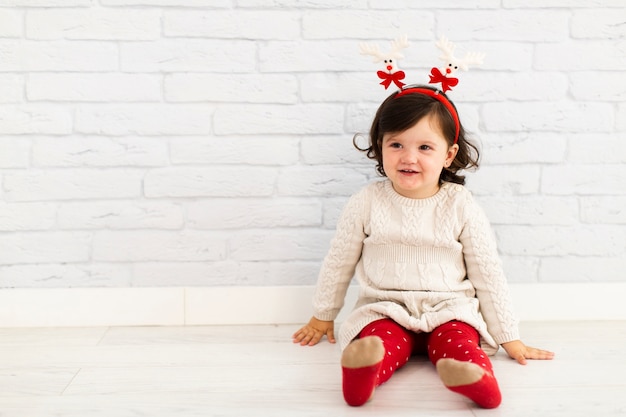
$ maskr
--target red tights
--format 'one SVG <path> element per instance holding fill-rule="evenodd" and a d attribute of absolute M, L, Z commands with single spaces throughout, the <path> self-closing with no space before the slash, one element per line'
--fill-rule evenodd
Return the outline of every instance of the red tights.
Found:
<path fill-rule="evenodd" d="M 413 353 L 426 353 L 433 365 L 442 359 L 455 359 L 447 364 L 463 362 L 465 367 L 469 363 L 476 364 L 484 370 L 484 376 L 477 382 L 465 385 L 445 384 L 450 389 L 468 397 L 482 407 L 493 408 L 499 405 L 501 398 L 499 389 L 493 374 L 492 364 L 487 355 L 480 347 L 478 332 L 471 326 L 459 321 L 451 321 L 436 328 L 430 333 L 414 333 L 404 328 L 390 319 L 384 319 L 371 323 L 362 330 L 358 337 L 378 336 L 383 342 L 385 353 L 384 358 L 374 367 L 369 366 L 369 377 L 364 377 L 365 368 L 343 368 L 343 383 L 344 397 L 350 405 L 362 405 L 371 395 L 375 387 L 388 381 L 395 371 L 407 363 Z M 354 393 L 359 392 L 358 400 L 354 401 Z M 473 370 L 482 374 L 479 369 L 470 365 Z M 440 374 L 447 372 L 438 368 Z M 450 373 L 457 373 L 453 368 Z"/>

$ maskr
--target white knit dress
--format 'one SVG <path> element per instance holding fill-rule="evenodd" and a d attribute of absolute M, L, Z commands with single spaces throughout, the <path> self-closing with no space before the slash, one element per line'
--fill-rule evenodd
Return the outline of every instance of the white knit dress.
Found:
<path fill-rule="evenodd" d="M 459 184 L 444 183 L 436 195 L 425 199 L 407 199 L 396 192 L 388 179 L 370 184 L 350 198 L 338 222 L 336 233 L 319 275 L 313 302 L 315 317 L 321 320 L 335 320 L 344 303 L 345 294 L 353 276 L 358 280 L 360 287 L 358 302 L 341 327 L 339 334 L 339 344 L 343 350 L 367 324 L 382 318 L 390 318 L 409 330 L 420 332 L 430 332 L 438 326 L 454 319 L 468 323 L 478 330 L 483 347 L 488 354 L 494 354 L 501 343 L 519 339 L 518 325 L 512 310 L 510 295 L 497 250 L 492 230 L 484 213 L 467 190 Z"/>

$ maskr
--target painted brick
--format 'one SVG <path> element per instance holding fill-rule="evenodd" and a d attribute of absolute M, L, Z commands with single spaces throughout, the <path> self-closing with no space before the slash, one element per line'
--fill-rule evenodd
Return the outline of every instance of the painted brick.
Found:
<path fill-rule="evenodd" d="M 31 142 L 29 139 L 21 137 L 11 137 L 7 136 L 0 139 L 0 168 L 27 168 L 30 163 L 30 158 Z"/>
<path fill-rule="evenodd" d="M 326 167 L 296 167 L 283 169 L 279 178 L 277 187 L 279 195 L 292 196 L 333 196 L 348 195 L 353 193 L 362 187 L 367 183 L 367 178 L 354 170 L 346 168 Z"/>
<path fill-rule="evenodd" d="M 136 166 L 162 166 L 167 164 L 169 159 L 167 143 L 159 138 L 129 137 L 114 137 L 86 136 L 80 137 L 71 136 L 58 138 L 39 137 L 35 139 L 32 149 L 32 161 L 34 166 L 49 167 L 113 167 Z"/>
<path fill-rule="evenodd" d="M 580 41 L 576 42 L 572 42 L 552 44 L 537 44 L 535 56 L 535 68 L 539 70 L 552 70 L 585 71 L 597 70 L 604 71 L 622 71 L 626 62 L 626 41 L 600 42 L 602 41 Z"/>
<path fill-rule="evenodd" d="M 77 169 L 75 170 L 39 170 L 17 171 L 5 174 L 3 181 L 6 201 L 45 201 L 83 199 L 122 198 L 138 198 L 141 194 L 142 172 L 132 169 L 126 169 L 107 171 Z"/>
<path fill-rule="evenodd" d="M 402 34 L 414 39 L 430 39 L 435 29 L 435 17 L 433 11 L 396 11 L 392 12 L 382 11 L 375 14 L 368 10 L 359 11 L 355 10 L 331 10 L 320 11 L 316 10 L 304 13 L 302 20 L 303 39 L 339 39 L 388 38 L 391 34 L 395 34 L 398 28 L 406 29 Z M 380 45 L 383 52 L 389 49 L 390 45 Z"/>
<path fill-rule="evenodd" d="M 7 37 L 5 38 L 15 37 L 16 38 L 21 36 L 22 32 L 22 23 L 23 19 L 22 15 L 19 11 L 13 10 L 5 9 L 0 11 L 0 37 Z"/>
<path fill-rule="evenodd" d="M 19 265 L 0 267 L 0 286 L 4 288 L 43 288 L 72 287 L 126 287 L 130 285 L 132 275 L 130 266 L 117 264 L 92 264 L 88 263 L 66 264 L 53 264 L 29 265 Z"/>
<path fill-rule="evenodd" d="M 247 199 L 243 202 L 235 199 L 212 199 L 205 201 L 193 202 L 185 204 L 186 220 L 187 226 L 194 229 L 236 229 L 259 228 L 292 227 L 310 227 L 322 225 L 322 204 L 315 199 L 279 198 L 272 199 Z"/>
<path fill-rule="evenodd" d="M 597 165 L 565 165 L 545 167 L 543 171 L 541 189 L 544 194 L 567 195 L 626 195 L 626 188 L 623 179 L 626 174 L 626 166 L 622 164 L 605 165 L 599 164 Z"/>
<path fill-rule="evenodd" d="M 136 105 L 126 104 L 115 105 L 111 104 L 103 104 L 101 105 L 84 105 L 79 107 L 76 112 L 75 131 L 84 134 L 116 135 L 120 136 L 127 135 L 144 135 L 148 136 L 171 135 L 189 135 L 208 134 L 212 132 L 211 115 L 214 110 L 212 105 L 179 105 L 157 104 Z"/>
<path fill-rule="evenodd" d="M 474 141 L 481 145 L 481 163 L 485 165 L 512 164 L 561 163 L 569 159 L 572 153 L 568 154 L 569 138 L 560 133 L 532 131 L 511 134 L 505 133 L 482 133 Z"/>
<path fill-rule="evenodd" d="M 598 39 L 622 39 L 626 37 L 626 25 L 624 25 L 624 16 L 626 16 L 626 6 L 621 9 L 613 10 L 596 10 L 592 9 L 576 10 L 572 13 L 571 26 L 571 35 L 575 38 Z"/>
<path fill-rule="evenodd" d="M 57 205 L 50 203 L 0 203 L 0 230 L 5 231 L 47 230 L 52 230 L 56 224 Z"/>
<path fill-rule="evenodd" d="M 221 237 L 214 232 L 178 231 L 99 231 L 94 237 L 92 259 L 101 262 L 170 261 L 213 261 L 225 258 L 226 244 L 225 237 Z"/>
<path fill-rule="evenodd" d="M 0 265 L 30 264 L 84 262 L 89 261 L 91 234 L 79 232 L 28 232 L 3 234 L 3 238 L 0 241 Z"/>
<path fill-rule="evenodd" d="M 273 229 L 271 230 L 246 230 L 231 234 L 228 245 L 230 258 L 237 261 L 303 261 L 307 260 L 311 261 L 323 258 L 329 246 L 333 232 L 316 229 L 289 230 Z"/>
<path fill-rule="evenodd" d="M 376 162 L 367 158 L 364 153 L 355 148 L 352 141 L 352 137 L 348 134 L 340 136 L 320 136 L 303 138 L 301 146 L 303 163 L 313 165 L 342 164 L 359 164 L 368 165 L 374 167 Z M 367 136 L 357 139 L 360 147 L 367 147 Z"/>
<path fill-rule="evenodd" d="M 581 220 L 583 223 L 598 224 L 626 224 L 626 196 L 602 196 L 600 197 L 583 197 L 580 199 L 581 213 Z"/>
<path fill-rule="evenodd" d="M 30 72 L 43 71 L 76 72 L 80 71 L 93 72 L 113 71 L 118 69 L 119 56 L 117 47 L 114 43 L 82 41 L 51 41 L 43 42 L 8 40 L 0 39 L 0 49 L 2 56 L 0 63 L 0 71 L 17 71 Z"/>
<path fill-rule="evenodd" d="M 573 256 L 567 257 L 552 257 L 542 258 L 539 270 L 539 281 L 544 282 L 595 282 L 599 281 L 604 282 L 618 282 L 623 281 L 623 272 L 626 268 L 626 258 L 622 257 L 605 257 L 601 255 L 593 257 L 577 257 Z"/>
<path fill-rule="evenodd" d="M 67 202 L 58 207 L 57 224 L 60 229 L 70 230 L 93 229 L 182 229 L 184 222 L 183 209 L 179 205 L 169 202 L 121 202 L 116 201 L 108 202 Z"/>
<path fill-rule="evenodd" d="M 160 10 L 140 9 L 142 10 L 120 9 L 91 8 L 87 9 L 55 9 L 26 11 L 26 36 L 31 39 L 71 39 L 86 40 L 90 39 L 103 40 L 153 40 L 159 38 L 161 30 L 160 22 L 161 14 Z"/>
<path fill-rule="evenodd" d="M 25 105 L 10 105 L 0 106 L 0 130 L 6 135 L 17 134 L 15 135 L 26 134 L 69 134 L 72 130 L 72 114 L 71 109 L 56 106 L 33 104 Z"/>
<path fill-rule="evenodd" d="M 256 65 L 257 48 L 254 42 L 245 40 L 235 40 L 231 41 L 195 39 L 168 39 L 157 42 L 141 42 L 125 43 L 120 45 L 121 69 L 127 72 L 202 72 L 206 71 L 220 73 L 250 73 L 255 71 Z"/>
<path fill-rule="evenodd" d="M 15 103 L 22 102 L 24 98 L 24 77 L 20 75 L 12 74 L 0 74 L 0 103 Z"/>
<path fill-rule="evenodd" d="M 523 195 L 525 196 L 505 196 L 481 197 L 477 199 L 485 211 L 492 224 L 517 225 L 575 225 L 579 223 L 579 208 L 578 199 L 574 197 L 532 196 Z"/>
<path fill-rule="evenodd" d="M 510 165 L 486 166 L 480 167 L 479 171 L 465 173 L 468 188 L 476 195 L 519 195 L 536 194 L 539 192 L 541 179 L 541 168 L 538 166 L 528 165 L 508 166 Z"/>
<path fill-rule="evenodd" d="M 622 72 L 605 72 L 600 76 L 595 72 L 575 72 L 570 75 L 572 96 L 578 100 L 585 101 L 615 101 L 624 102 L 626 99 L 626 80 Z"/>
<path fill-rule="evenodd" d="M 219 135 L 240 135 L 293 134 L 314 134 L 343 133 L 344 114 L 343 107 L 338 105 L 307 104 L 303 105 L 284 106 L 274 105 L 223 105 L 216 109 L 214 120 L 214 132 Z"/>
<path fill-rule="evenodd" d="M 594 132 L 588 134 L 570 135 L 567 139 L 568 150 L 567 159 L 569 162 L 581 164 L 615 164 L 626 163 L 626 147 L 624 147 L 624 135 L 616 132 L 606 134 Z"/>
<path fill-rule="evenodd" d="M 187 11 L 166 11 L 163 16 L 164 26 L 164 34 L 169 37 L 200 37 L 226 39 L 284 40 L 290 40 L 298 37 L 301 31 L 300 24 L 300 14 L 294 11 L 262 10 L 249 11 L 243 10 L 231 11 L 211 11 L 203 12 L 195 10 Z"/>
<path fill-rule="evenodd" d="M 508 41 L 555 42 L 563 41 L 569 38 L 569 11 L 548 11 L 544 10 L 534 11 L 473 10 L 469 11 L 457 10 L 441 11 L 438 17 L 438 33 L 450 34 L 449 38 L 460 39 L 476 39 Z M 459 49 L 457 53 L 461 58 L 464 54 L 463 49 Z"/>
<path fill-rule="evenodd" d="M 202 74 L 187 73 L 183 74 L 172 74 L 165 77 L 164 85 L 165 99 L 171 102 L 195 102 L 212 101 L 242 103 L 280 103 L 289 104 L 298 102 L 298 83 L 296 77 L 284 74 Z"/>
<path fill-rule="evenodd" d="M 528 130 L 535 131 L 562 132 L 606 132 L 612 130 L 615 116 L 614 106 L 605 103 L 573 102 L 533 103 L 529 102 L 517 103 L 512 101 L 505 104 L 499 103 L 486 103 L 483 109 L 482 116 L 485 127 L 488 131 L 524 131 Z"/>
<path fill-rule="evenodd" d="M 160 76 L 155 75 L 119 74 L 115 73 L 101 74 L 30 74 L 26 85 L 27 97 L 30 101 L 57 101 L 86 102 L 152 102 L 161 101 L 162 95 L 161 89 L 162 81 Z"/>
<path fill-rule="evenodd" d="M 144 192 L 146 197 L 152 198 L 203 197 L 240 197 L 269 196 L 273 194 L 278 171 L 273 168 L 245 167 L 224 167 L 195 168 L 191 167 L 167 168 L 156 169 L 147 173 L 144 180 Z"/>
<path fill-rule="evenodd" d="M 170 142 L 170 159 L 173 164 L 205 164 L 216 161 L 222 164 L 278 165 L 292 165 L 297 163 L 299 159 L 300 147 L 299 138 L 290 136 L 264 136 L 257 135 L 253 136 L 192 137 L 172 138 Z"/>

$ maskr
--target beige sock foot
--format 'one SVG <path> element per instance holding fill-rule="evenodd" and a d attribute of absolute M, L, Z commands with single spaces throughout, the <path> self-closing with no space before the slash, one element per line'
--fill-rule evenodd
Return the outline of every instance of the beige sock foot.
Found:
<path fill-rule="evenodd" d="M 481 380 L 485 374 L 485 370 L 478 365 L 473 363 L 444 358 L 437 361 L 436 368 L 442 382 L 448 387 L 453 387 L 467 385 L 475 383 Z"/>
<path fill-rule="evenodd" d="M 385 349 L 382 340 L 376 336 L 369 336 L 364 338 L 358 339 L 349 344 L 344 350 L 341 360 L 341 366 L 347 368 L 359 368 L 372 366 L 383 360 L 385 353 Z"/>

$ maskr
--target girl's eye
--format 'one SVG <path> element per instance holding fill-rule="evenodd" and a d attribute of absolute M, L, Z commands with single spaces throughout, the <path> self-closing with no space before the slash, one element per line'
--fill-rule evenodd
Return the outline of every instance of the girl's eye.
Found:
<path fill-rule="evenodd" d="M 420 148 L 420 150 L 429 150 L 432 148 L 428 145 L 421 145 Z"/>
<path fill-rule="evenodd" d="M 390 146 L 392 148 L 399 149 L 403 146 L 401 144 L 396 142 L 397 143 L 391 143 Z"/>

